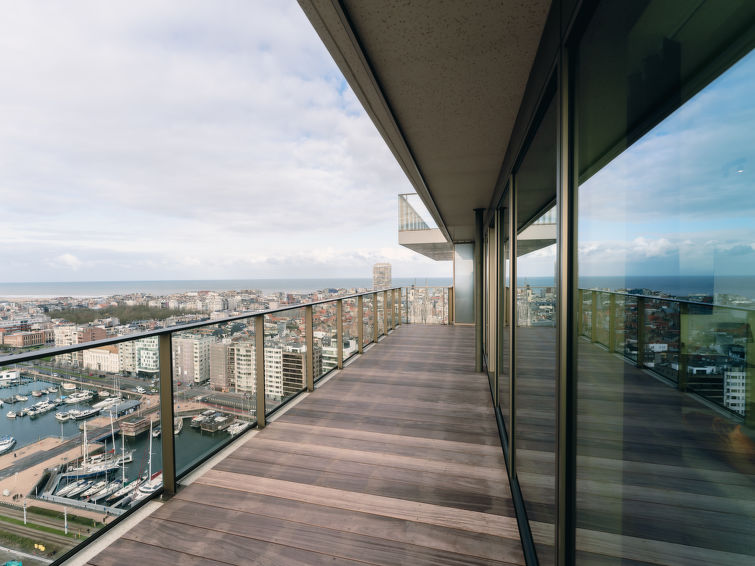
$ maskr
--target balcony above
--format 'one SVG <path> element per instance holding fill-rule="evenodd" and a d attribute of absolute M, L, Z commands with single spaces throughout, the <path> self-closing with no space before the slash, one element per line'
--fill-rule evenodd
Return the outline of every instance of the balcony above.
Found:
<path fill-rule="evenodd" d="M 422 207 L 422 203 L 418 199 L 418 194 L 400 194 L 398 200 L 398 238 L 399 244 L 415 252 L 437 261 L 449 261 L 453 259 L 453 246 L 447 240 L 440 229 L 431 225 L 432 220 L 423 218 L 415 207 Z M 411 204 L 414 200 L 415 205 Z"/>

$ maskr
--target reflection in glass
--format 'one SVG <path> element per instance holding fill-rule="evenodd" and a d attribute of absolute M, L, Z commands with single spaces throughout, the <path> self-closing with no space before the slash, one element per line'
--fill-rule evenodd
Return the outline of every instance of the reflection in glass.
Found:
<path fill-rule="evenodd" d="M 577 546 L 588 556 L 600 555 L 600 564 L 622 564 L 630 561 L 666 564 L 705 563 L 752 563 L 755 558 L 755 516 L 750 503 L 755 499 L 755 434 L 751 395 L 755 312 L 755 202 L 752 198 L 755 166 L 755 55 L 751 52 L 607 164 L 584 164 L 579 192 L 579 269 L 582 294 L 578 312 L 583 338 L 578 344 L 578 411 Z M 577 105 L 589 115 L 604 103 L 592 94 L 607 88 L 600 54 L 590 47 L 579 60 Z M 677 76 L 699 52 L 683 41 L 697 42 L 690 19 L 682 28 L 674 21 Z M 645 19 L 635 17 L 637 37 L 644 38 L 646 50 L 657 49 L 657 63 L 669 64 L 670 43 L 641 33 Z M 600 136 L 588 136 L 597 122 L 577 126 L 586 135 L 579 141 L 581 155 L 597 155 Z M 631 106 L 652 99 L 631 89 L 616 96 Z M 634 80 L 649 80 L 650 55 L 637 68 L 647 67 Z M 721 3 L 717 15 L 707 10 L 707 17 L 725 17 L 731 4 Z M 604 25 L 589 32 L 588 36 L 610 30 Z M 636 70 L 618 65 L 622 77 Z M 613 25 L 626 26 L 623 18 Z"/>
<path fill-rule="evenodd" d="M 556 264 L 556 225 L 550 221 L 549 205 L 555 197 L 556 175 L 556 119 L 555 104 L 551 101 L 516 176 L 518 221 L 516 270 L 517 278 L 515 292 L 516 309 L 513 322 L 517 327 L 515 334 L 515 425 L 514 429 L 515 465 L 529 520 L 541 524 L 532 531 L 539 563 L 543 565 L 555 563 L 555 503 L 556 488 L 555 465 L 556 429 L 556 325 L 557 297 L 555 284 Z M 532 211 L 543 210 L 533 218 L 526 216 Z M 535 221 L 522 227 L 529 220 Z"/>

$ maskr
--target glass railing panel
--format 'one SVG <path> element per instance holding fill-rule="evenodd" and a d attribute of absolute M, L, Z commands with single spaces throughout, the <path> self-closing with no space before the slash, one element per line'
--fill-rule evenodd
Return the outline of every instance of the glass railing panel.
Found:
<path fill-rule="evenodd" d="M 596 292 L 596 319 L 595 323 L 596 329 L 596 341 L 601 344 L 607 347 L 609 346 L 610 338 L 610 294 L 605 292 Z"/>
<path fill-rule="evenodd" d="M 382 336 L 385 332 L 384 319 L 384 300 L 383 293 L 379 292 L 377 295 L 377 318 L 378 336 Z"/>
<path fill-rule="evenodd" d="M 265 315 L 264 363 L 265 367 L 265 406 L 268 413 L 306 388 L 306 367 L 307 357 L 306 334 L 306 308 L 298 308 L 291 310 Z M 315 379 L 320 375 L 322 364 L 320 341 L 315 337 L 313 364 Z M 313 321 L 318 320 L 317 310 L 316 305 L 313 309 Z"/>
<path fill-rule="evenodd" d="M 581 332 L 583 336 L 590 338 L 592 334 L 592 315 L 593 291 L 589 290 L 583 290 L 581 293 L 581 301 L 580 305 L 581 307 L 580 316 Z"/>
<path fill-rule="evenodd" d="M 753 367 L 753 361 L 748 356 L 748 345 L 752 343 L 752 323 L 755 319 L 752 311 L 709 305 L 689 304 L 684 306 L 682 317 L 682 327 L 685 337 L 679 366 L 680 374 L 680 386 L 699 395 L 732 413 L 747 419 L 747 396 L 748 392 L 747 369 Z"/>
<path fill-rule="evenodd" d="M 411 324 L 448 324 L 448 288 L 444 287 L 411 287 L 406 290 L 407 296 L 407 310 L 408 322 Z"/>
<path fill-rule="evenodd" d="M 613 317 L 610 321 L 614 342 L 613 351 L 625 354 L 626 350 L 626 296 L 619 294 L 611 294 L 614 301 Z"/>
<path fill-rule="evenodd" d="M 358 350 L 359 326 L 360 322 L 359 318 L 357 300 L 356 298 L 343 299 L 343 309 L 342 313 L 343 319 L 343 336 L 344 340 L 343 357 L 344 361 L 357 354 Z"/>
<path fill-rule="evenodd" d="M 335 301 L 324 304 L 313 306 L 313 331 L 315 350 L 321 352 L 321 357 L 322 361 L 319 367 L 315 364 L 314 378 L 317 379 L 337 367 L 337 306 Z"/>
<path fill-rule="evenodd" d="M 253 317 L 239 321 L 211 325 L 194 330 L 173 333 L 171 341 L 173 372 L 173 425 L 170 431 L 160 429 L 152 431 L 158 441 L 164 433 L 173 434 L 176 459 L 176 471 L 179 476 L 185 472 L 232 439 L 241 429 L 249 428 L 256 418 L 255 389 L 255 325 Z"/>
<path fill-rule="evenodd" d="M 644 338 L 643 365 L 661 375 L 675 382 L 678 380 L 679 349 L 679 302 L 660 299 L 645 298 L 644 329 Z"/>
<path fill-rule="evenodd" d="M 374 338 L 375 310 L 374 306 L 373 295 L 365 295 L 363 298 L 363 346 L 373 342 Z"/>
<path fill-rule="evenodd" d="M 626 357 L 631 360 L 637 362 L 638 358 L 637 354 L 638 350 L 638 330 L 639 312 L 640 304 L 637 297 L 633 296 L 625 296 L 624 301 L 624 309 L 621 315 L 624 322 L 624 348 L 623 352 Z"/>
<path fill-rule="evenodd" d="M 127 430 L 130 422 L 139 420 L 146 429 L 151 418 L 156 418 L 158 390 L 149 378 L 123 375 L 120 371 L 118 346 L 100 347 L 0 368 L 4 382 L 0 394 L 2 413 L 0 427 L 0 545 L 49 560 L 64 554 L 130 508 L 133 498 L 115 497 L 117 491 L 142 474 L 149 458 L 148 443 L 145 436 L 134 435 Z M 152 448 L 152 465 L 155 472 L 161 471 L 160 445 L 156 443 Z M 3 524 L 13 525 L 8 530 L 2 529 Z"/>

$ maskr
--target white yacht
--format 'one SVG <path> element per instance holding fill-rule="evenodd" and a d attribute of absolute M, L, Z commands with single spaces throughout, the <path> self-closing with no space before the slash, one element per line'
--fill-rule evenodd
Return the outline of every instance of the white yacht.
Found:
<path fill-rule="evenodd" d="M 11 436 L 2 436 L 0 439 L 0 455 L 10 451 L 14 446 L 16 442 L 15 438 Z"/>

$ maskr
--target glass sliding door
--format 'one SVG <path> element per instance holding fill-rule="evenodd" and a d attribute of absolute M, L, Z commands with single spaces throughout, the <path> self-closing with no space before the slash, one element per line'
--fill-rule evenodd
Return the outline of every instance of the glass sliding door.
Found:
<path fill-rule="evenodd" d="M 601 3 L 580 41 L 575 67 L 578 194 L 578 269 L 581 300 L 576 302 L 581 335 L 577 342 L 577 564 L 755 564 L 755 409 L 753 391 L 755 296 L 755 54 L 746 46 L 752 46 L 754 6 L 751 2 L 704 2 Z"/>
<path fill-rule="evenodd" d="M 498 250 L 498 284 L 497 288 L 498 300 L 497 334 L 498 340 L 498 401 L 507 434 L 510 430 L 510 330 L 511 313 L 510 300 L 511 293 L 510 270 L 510 244 L 508 240 L 509 212 L 508 205 L 499 207 L 497 215 L 498 230 L 497 234 Z M 508 191 L 504 201 L 508 202 Z"/>
<path fill-rule="evenodd" d="M 556 421 L 556 298 L 556 224 L 547 222 L 556 192 L 556 103 L 551 101 L 544 113 L 540 124 L 515 175 L 517 195 L 517 245 L 515 294 L 516 308 L 512 324 L 516 324 L 515 339 L 515 425 L 514 432 L 515 468 L 530 522 L 540 565 L 554 564 L 556 479 L 555 475 Z"/>

